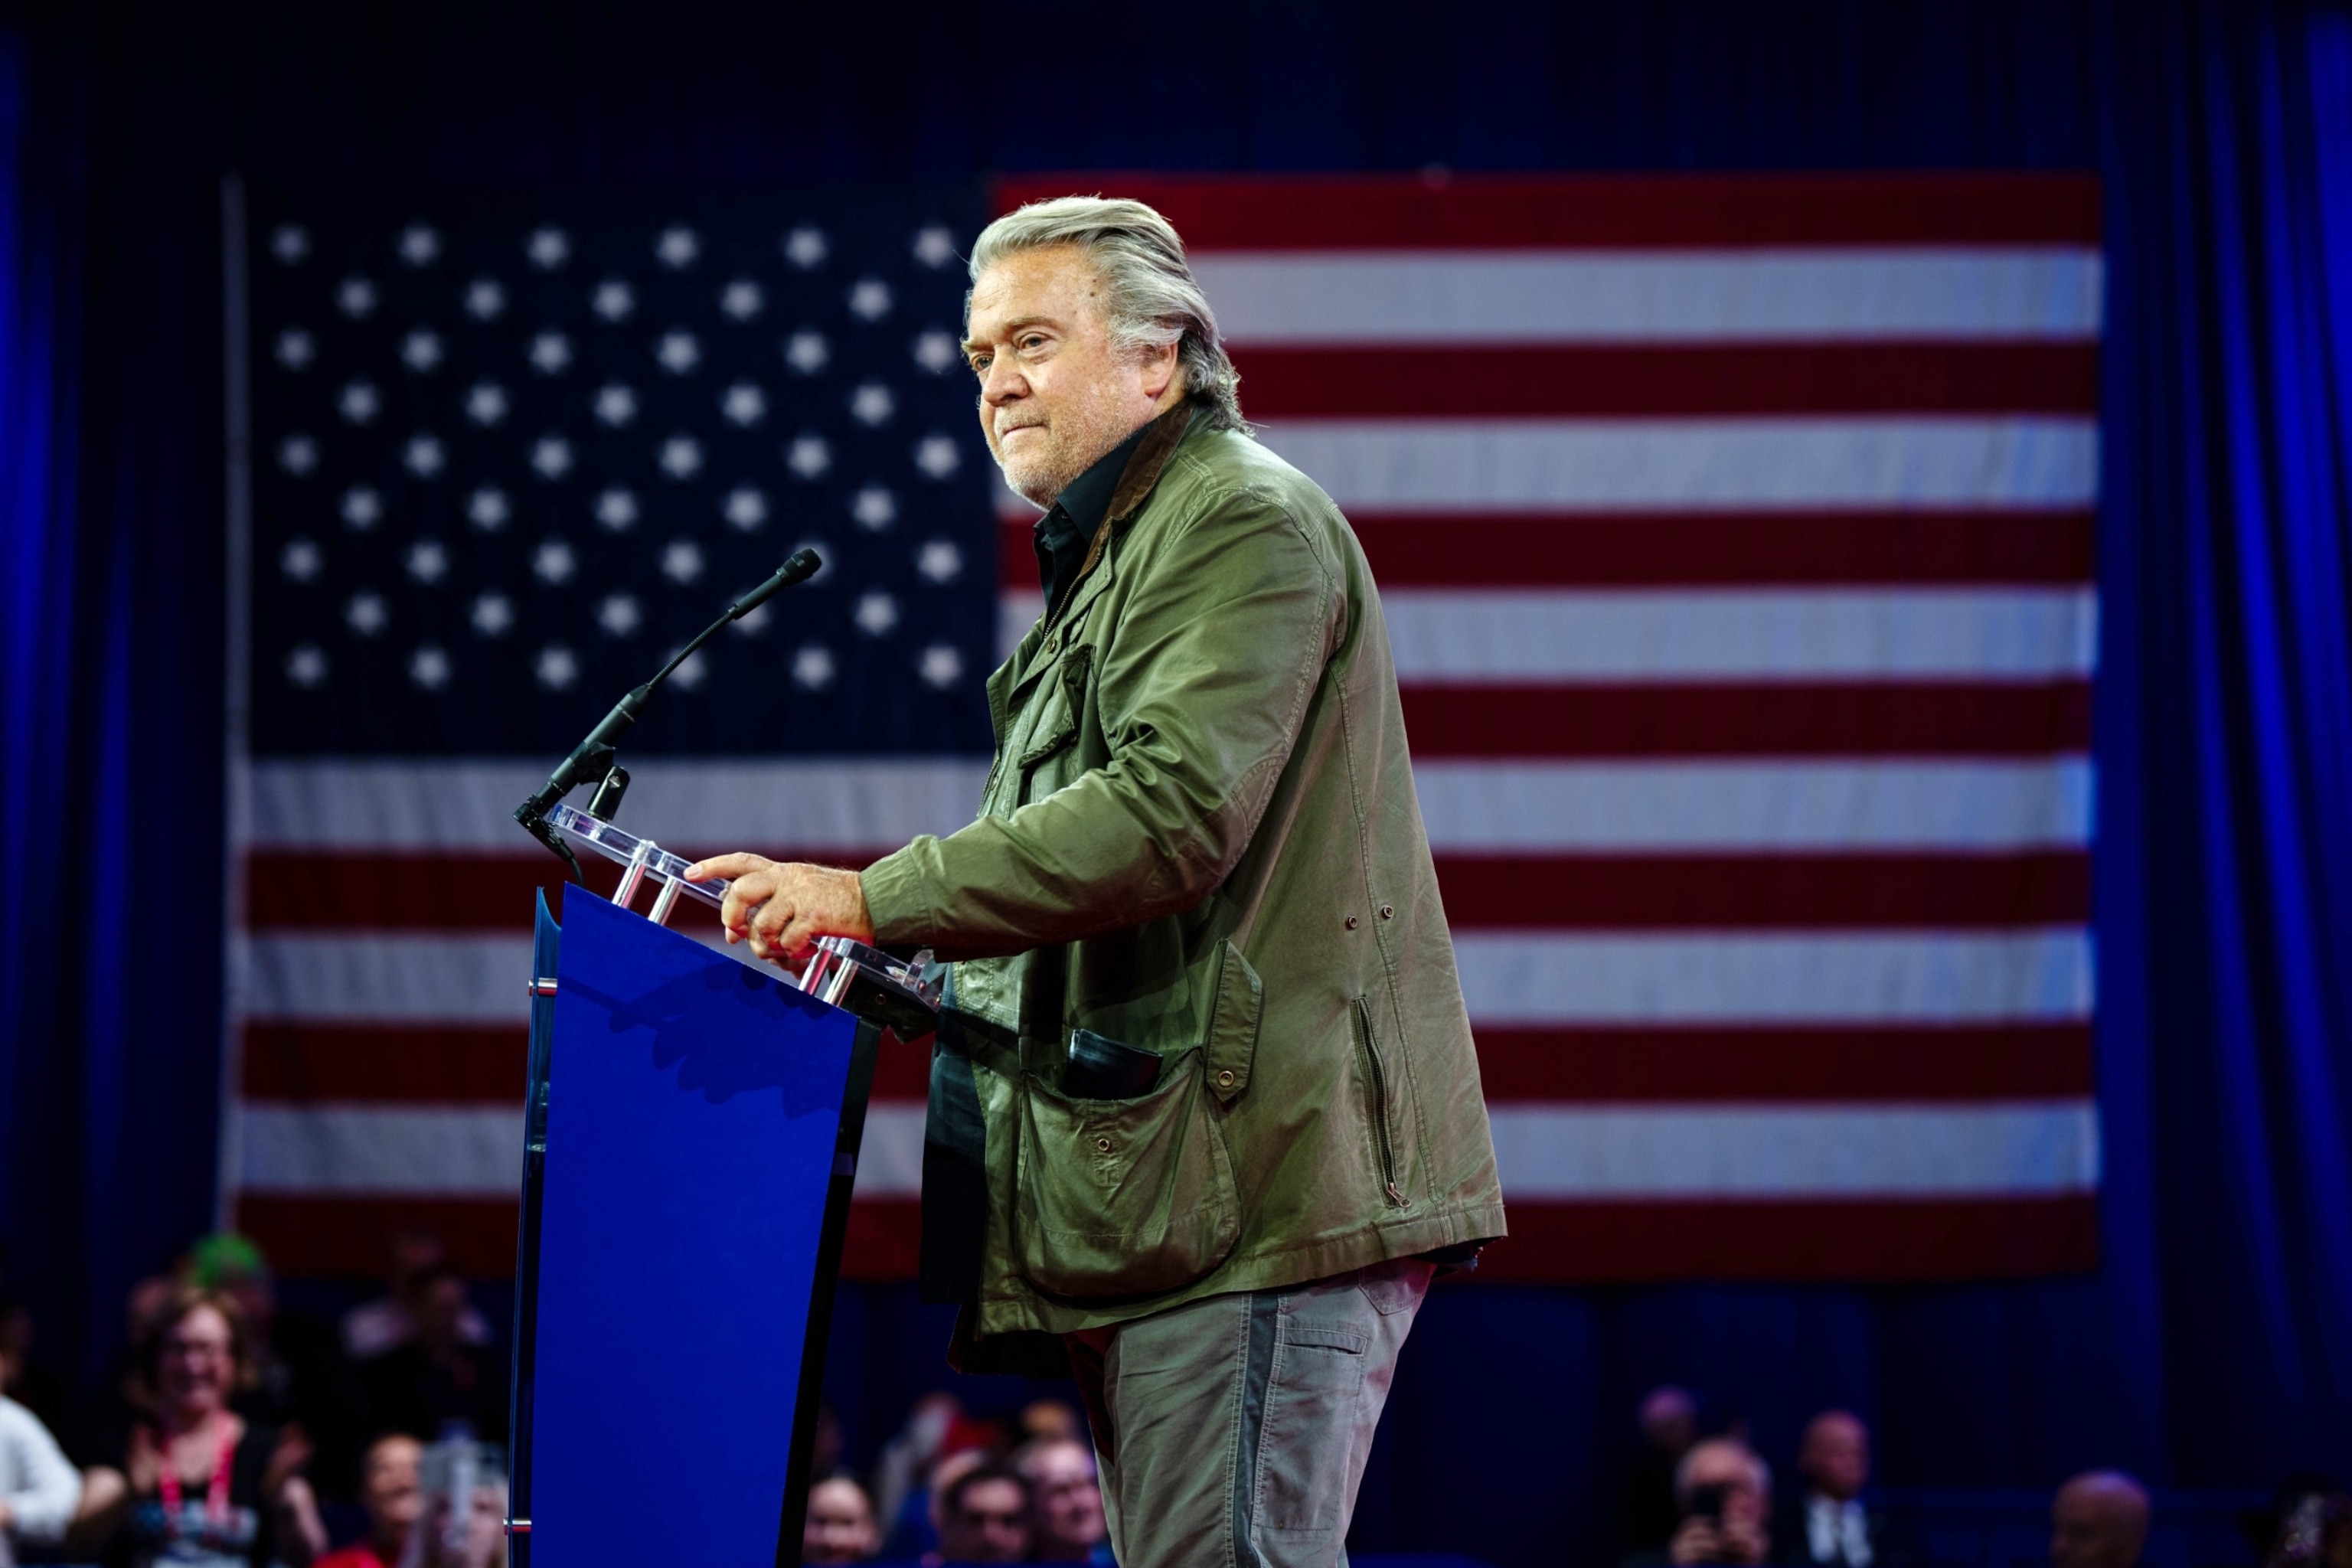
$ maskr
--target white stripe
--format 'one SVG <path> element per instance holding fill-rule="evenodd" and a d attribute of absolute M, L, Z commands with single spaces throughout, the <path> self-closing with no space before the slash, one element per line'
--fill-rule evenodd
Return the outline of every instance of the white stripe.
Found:
<path fill-rule="evenodd" d="M 2073 928 L 2017 932 L 1775 934 L 1491 934 L 1462 928 L 1475 912 L 1465 910 L 1457 919 L 1456 954 L 1465 1002 L 1474 1024 L 1549 1025 L 2058 1021 L 2088 1017 L 2094 1000 L 2089 932 Z"/>
<path fill-rule="evenodd" d="M 2071 757 L 2013 762 L 1882 762 L 1860 761 L 1654 763 L 1417 762 L 1413 773 L 1429 838 L 1437 854 L 1608 851 L 1997 850 L 2081 847 L 2092 837 L 2093 770 L 2087 759 Z"/>
<path fill-rule="evenodd" d="M 2096 494 L 2097 436 L 2095 421 L 2063 416 L 1904 416 L 1695 419 L 1279 420 L 1264 426 L 1258 439 L 1308 476 L 1350 513 L 1607 510 L 1750 510 L 1779 507 L 2081 507 Z"/>
<path fill-rule="evenodd" d="M 2022 679 L 2085 675 L 2095 653 L 2095 595 L 2088 589 L 1990 588 L 1928 590 L 1717 590 L 1574 592 L 1391 592 L 1381 596 L 1399 679 L 1409 683 L 1843 679 L 1921 678 Z"/>
<path fill-rule="evenodd" d="M 1503 1105 L 1489 1109 L 1497 1163 L 1507 1201 L 2035 1196 L 2091 1192 L 2097 1184 L 2101 1162 L 2096 1109 L 2086 1100 L 1941 1107 L 1897 1106 L 1670 1107 Z"/>
<path fill-rule="evenodd" d="M 890 848 L 923 832 L 950 832 L 971 818 L 985 778 L 986 759 L 766 758 L 711 759 L 631 757 L 632 787 L 624 821 L 633 832 L 688 848 L 784 847 L 802 850 Z M 263 761 L 253 767 L 253 847 L 268 850 L 410 851 L 470 849 L 541 853 L 510 817 L 515 806 L 545 782 L 547 762 L 320 759 Z"/>
<path fill-rule="evenodd" d="M 319 934 L 276 932 L 251 937 L 247 1017 L 258 1021 L 478 1025 L 528 1023 L 532 944 L 526 916 L 519 914 L 517 936 L 454 936 L 367 933 Z"/>
<path fill-rule="evenodd" d="M 1228 340 L 1238 345 L 1773 342 L 1872 339 L 2094 339 L 2100 333 L 2102 263 L 2097 251 L 2075 247 L 1789 248 L 1713 251 L 1543 251 L 1429 253 L 1198 251 L 1192 261 Z"/>
<path fill-rule="evenodd" d="M 398 1194 L 514 1200 L 520 1190 L 523 1139 L 522 1107 L 247 1103 L 242 1109 L 246 1135 L 237 1184 L 243 1191 L 321 1197 Z M 919 1102 L 888 1101 L 869 1107 L 855 1193 L 860 1198 L 909 1197 L 919 1194 L 924 1108 Z"/>

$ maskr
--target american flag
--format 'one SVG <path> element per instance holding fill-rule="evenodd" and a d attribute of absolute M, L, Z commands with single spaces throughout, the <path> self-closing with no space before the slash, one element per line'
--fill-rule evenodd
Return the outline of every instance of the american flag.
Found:
<path fill-rule="evenodd" d="M 1487 1266 L 1517 1279 L 1952 1278 L 2081 1268 L 2095 1263 L 2098 1167 L 2088 913 L 2100 262 L 2096 186 L 2049 176 L 1132 179 L 1089 174 L 1002 184 L 993 205 L 1097 188 L 1140 196 L 1176 222 L 1231 341 L 1260 437 L 1328 489 L 1354 521 L 1381 586 L 1427 818 L 1477 1037 L 1514 1237 Z M 387 1226 L 429 1224 L 485 1272 L 510 1266 L 529 892 L 554 871 L 505 815 L 609 700 L 797 542 L 816 542 L 836 565 L 751 637 L 732 637 L 632 736 L 626 825 L 688 853 L 745 847 L 852 865 L 969 817 L 987 761 L 980 674 L 1039 611 L 1027 510 L 994 484 L 951 345 L 981 193 L 907 193 L 885 200 L 412 204 L 415 216 L 286 196 L 254 221 L 255 625 L 237 1090 L 226 1159 L 241 1219 L 290 1271 L 373 1271 Z M 856 1278 L 911 1273 L 925 1062 L 906 1050 L 882 1065 L 846 1268 Z"/>

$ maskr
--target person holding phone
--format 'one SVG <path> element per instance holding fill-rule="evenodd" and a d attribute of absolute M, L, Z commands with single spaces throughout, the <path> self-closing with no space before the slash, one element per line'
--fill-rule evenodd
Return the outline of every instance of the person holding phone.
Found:
<path fill-rule="evenodd" d="M 1675 1498 L 1681 1520 L 1666 1546 L 1636 1552 L 1626 1558 L 1620 1568 L 1660 1568 L 1664 1564 L 1727 1563 L 1760 1564 L 1770 1561 L 1770 1473 L 1764 1460 L 1739 1437 L 1717 1436 L 1698 1442 L 1685 1452 L 1675 1471 Z"/>

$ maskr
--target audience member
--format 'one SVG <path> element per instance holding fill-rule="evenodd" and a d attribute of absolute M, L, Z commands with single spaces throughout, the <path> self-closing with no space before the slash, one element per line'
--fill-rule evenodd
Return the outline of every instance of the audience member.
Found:
<path fill-rule="evenodd" d="M 2053 1533 L 2049 1551 L 2053 1568 L 2136 1568 L 2144 1547 L 2151 1522 L 2148 1494 L 2133 1478 L 2117 1471 L 2095 1471 L 2074 1477 L 2059 1489 L 2053 1503 Z"/>
<path fill-rule="evenodd" d="M 873 1559 L 880 1547 L 880 1533 L 874 1509 L 863 1488 L 852 1479 L 838 1476 L 817 1479 L 810 1488 L 801 1560 L 804 1565 L 857 1564 Z"/>
<path fill-rule="evenodd" d="M 459 1437 L 435 1444 L 426 1448 L 420 1467 L 423 1506 L 407 1561 L 416 1568 L 505 1568 L 508 1559 L 504 1524 L 509 1493 L 502 1456 L 499 1448 Z"/>
<path fill-rule="evenodd" d="M 2263 1553 L 2263 1568 L 2352 1568 L 2352 1496 L 2326 1478 L 2308 1474 L 2293 1479 L 2279 1489 L 2269 1510 L 2261 1517 L 2263 1525 L 2257 1543 Z"/>
<path fill-rule="evenodd" d="M 16 1559 L 18 1547 L 44 1549 L 59 1545 L 82 1498 L 82 1478 L 60 1449 L 47 1426 L 29 1409 L 0 1392 L 0 1568 L 5 1568 Z M 18 1351 L 12 1342 L 0 1339 L 0 1390 L 6 1389 Z"/>
<path fill-rule="evenodd" d="M 340 1333 L 345 1352 L 353 1363 L 363 1363 L 410 1343 L 418 1337 L 428 1306 L 425 1297 L 434 1280 L 447 1268 L 442 1239 L 430 1231 L 410 1230 L 392 1237 L 387 1295 L 351 1308 L 341 1320 Z M 469 1304 L 464 1308 L 455 1331 L 463 1342 L 478 1347 L 489 1344 L 492 1337 L 488 1321 Z"/>
<path fill-rule="evenodd" d="M 505 1435 L 509 1391 L 506 1368 L 481 1346 L 468 1342 L 463 1328 L 469 1307 L 466 1280 L 445 1266 L 436 1266 L 418 1289 L 416 1334 L 407 1342 L 366 1362 L 359 1372 L 370 1415 L 377 1427 L 430 1440 L 458 1426 L 476 1436 L 498 1439 Z"/>
<path fill-rule="evenodd" d="M 1870 1438 L 1866 1425 L 1850 1412 L 1835 1409 L 1821 1412 L 1805 1426 L 1796 1466 L 1804 1485 L 1783 1536 L 1782 1562 L 1819 1568 L 1900 1568 L 1910 1557 L 1883 1515 L 1866 1509 L 1861 1499 L 1870 1475 Z"/>
<path fill-rule="evenodd" d="M 962 1413 L 961 1404 L 951 1393 L 933 1392 L 916 1400 L 900 1432 L 886 1444 L 876 1466 L 874 1500 L 878 1519 L 891 1523 L 894 1539 L 911 1498 L 921 1489 L 923 1479 L 943 1450 L 947 1436 Z"/>
<path fill-rule="evenodd" d="M 37 1366 L 33 1360 L 36 1329 L 34 1317 L 28 1304 L 0 1291 L 0 1394 L 30 1411 L 51 1434 L 64 1434 L 67 1411 L 65 1380 L 50 1369 Z"/>
<path fill-rule="evenodd" d="M 1095 1455 L 1088 1445 L 1071 1436 L 1036 1438 L 1015 1452 L 1011 1465 L 1028 1485 L 1033 1503 L 1033 1558 L 1046 1562 L 1108 1562 L 1108 1531 Z"/>
<path fill-rule="evenodd" d="M 359 1418 L 362 1394 L 332 1329 L 323 1321 L 280 1312 L 274 1277 L 264 1256 L 253 1241 L 230 1232 L 202 1237 L 191 1249 L 184 1269 L 186 1283 L 227 1296 L 240 1308 L 254 1375 L 235 1401 L 236 1412 L 261 1426 L 276 1429 L 306 1447 L 310 1458 L 305 1472 L 335 1497 L 351 1497 L 356 1481 L 362 1426 Z"/>
<path fill-rule="evenodd" d="M 313 1568 L 401 1568 L 424 1507 L 420 1468 L 424 1451 L 421 1444 L 405 1434 L 394 1434 L 377 1439 L 366 1451 L 361 1468 L 360 1500 L 369 1520 L 368 1538 L 321 1559 Z"/>
<path fill-rule="evenodd" d="M 1022 1409 L 1017 1419 L 1016 1447 L 1048 1439 L 1060 1439 L 1084 1442 L 1086 1438 L 1084 1426 L 1076 1407 L 1066 1400 L 1046 1398 L 1032 1401 Z"/>
<path fill-rule="evenodd" d="M 145 1413 L 89 1475 L 71 1539 L 103 1546 L 109 1568 L 152 1568 L 155 1563 L 262 1566 L 274 1562 L 306 1568 L 326 1545 L 310 1487 L 299 1473 L 304 1446 L 232 1410 L 231 1398 L 252 1385 L 256 1372 L 242 1310 L 228 1295 L 191 1286 L 173 1296 L 136 1357 L 136 1393 Z"/>
<path fill-rule="evenodd" d="M 1687 1391 L 1670 1384 L 1653 1389 L 1643 1400 L 1636 1416 L 1644 1445 L 1627 1482 L 1625 1529 L 1628 1551 L 1636 1552 L 1650 1547 L 1663 1547 L 1673 1534 L 1681 1516 L 1675 1503 L 1674 1482 L 1675 1467 L 1698 1436 L 1697 1402 Z"/>
<path fill-rule="evenodd" d="M 952 1563 L 1018 1563 L 1028 1559 L 1031 1542 L 1031 1501 L 1028 1487 L 1017 1473 L 993 1462 L 983 1462 L 962 1472 L 940 1489 L 940 1548 L 929 1562 Z"/>
<path fill-rule="evenodd" d="M 1681 1519 L 1665 1547 L 1646 1549 L 1628 1556 L 1623 1568 L 1659 1568 L 1664 1564 L 1721 1563 L 1760 1564 L 1769 1560 L 1770 1475 L 1768 1465 L 1742 1440 L 1732 1436 L 1703 1439 L 1687 1448 L 1675 1472 L 1675 1494 Z"/>

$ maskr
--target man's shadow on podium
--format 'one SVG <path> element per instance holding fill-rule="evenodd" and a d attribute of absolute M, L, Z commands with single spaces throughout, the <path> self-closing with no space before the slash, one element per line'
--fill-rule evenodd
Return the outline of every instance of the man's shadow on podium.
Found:
<path fill-rule="evenodd" d="M 576 986 L 581 995 L 609 1012 L 608 1032 L 616 1038 L 649 1032 L 650 1063 L 656 1070 L 677 1069 L 676 1087 L 715 1104 L 725 1104 L 742 1095 L 778 1090 L 785 1117 L 839 1114 L 851 1046 L 849 1032 L 810 1027 L 840 1016 L 837 1010 L 788 984 L 730 959 L 672 977 L 638 994 L 624 998 L 589 984 Z M 773 1029 L 759 1027 L 754 1020 L 774 1020 Z"/>

